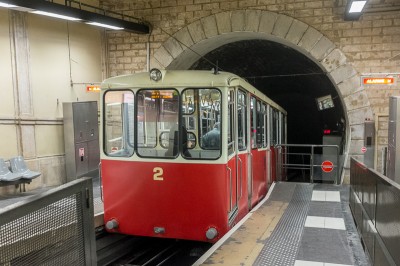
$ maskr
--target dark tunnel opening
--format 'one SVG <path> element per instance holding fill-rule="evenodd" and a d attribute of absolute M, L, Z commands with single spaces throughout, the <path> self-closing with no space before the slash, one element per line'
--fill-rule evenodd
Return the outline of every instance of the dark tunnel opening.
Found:
<path fill-rule="evenodd" d="M 287 126 L 288 136 L 287 143 L 292 144 L 322 144 L 322 138 L 325 130 L 330 130 L 331 135 L 344 133 L 345 121 L 344 109 L 334 86 L 330 80 L 320 67 L 305 55 L 285 45 L 271 41 L 255 39 L 235 42 L 223 45 L 207 54 L 191 66 L 190 69 L 196 69 L 209 70 L 216 67 L 211 63 L 218 64 L 219 70 L 234 73 L 244 78 L 250 83 L 288 111 L 288 121 Z M 316 99 L 330 94 L 334 104 L 334 108 L 319 110 Z"/>

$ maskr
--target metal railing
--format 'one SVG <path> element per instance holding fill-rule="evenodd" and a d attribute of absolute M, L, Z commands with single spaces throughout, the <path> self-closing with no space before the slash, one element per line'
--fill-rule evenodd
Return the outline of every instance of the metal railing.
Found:
<path fill-rule="evenodd" d="M 373 264 L 374 265 L 400 265 L 400 255 L 399 251 L 400 243 L 400 213 L 399 209 L 400 203 L 400 185 L 383 175 L 372 169 L 367 168 L 363 163 L 351 157 L 350 174 L 350 195 L 349 202 L 351 210 L 359 232 Z"/>
<path fill-rule="evenodd" d="M 0 210 L 0 265 L 96 265 L 96 253 L 94 227 L 92 180 L 88 178 L 82 178 L 43 193 L 28 198 Z"/>
<path fill-rule="evenodd" d="M 287 176 L 288 170 L 301 170 L 303 177 L 308 171 L 311 184 L 312 183 L 317 180 L 326 181 L 331 181 L 336 184 L 340 184 L 340 177 L 342 165 L 339 150 L 340 152 L 339 145 L 316 145 L 308 144 L 310 145 L 302 144 L 281 144 L 276 146 L 278 151 L 277 160 L 277 175 L 280 180 L 286 180 Z M 331 155 L 324 154 L 328 150 Z M 323 165 L 326 161 L 327 165 Z"/>

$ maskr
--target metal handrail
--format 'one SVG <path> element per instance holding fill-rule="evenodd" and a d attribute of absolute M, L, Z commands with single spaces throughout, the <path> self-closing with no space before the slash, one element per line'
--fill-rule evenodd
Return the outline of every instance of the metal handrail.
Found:
<path fill-rule="evenodd" d="M 310 170 L 310 182 L 313 183 L 314 181 L 314 167 L 321 166 L 315 164 L 313 159 L 315 154 L 315 148 L 335 148 L 337 152 L 336 153 L 336 164 L 333 164 L 333 167 L 337 167 L 337 175 L 334 181 L 336 185 L 339 184 L 340 176 L 339 178 L 340 173 L 339 169 L 340 161 L 339 159 L 340 155 L 339 153 L 340 149 L 338 145 L 331 145 L 309 144 L 280 144 L 275 146 L 279 149 L 277 150 L 282 150 L 282 148 L 287 148 L 284 153 L 285 157 L 285 162 L 280 163 L 279 167 L 287 169 Z M 290 163 L 289 158 L 294 156 L 292 155 L 303 156 L 310 156 L 309 164 L 298 164 Z M 288 148 L 306 148 L 310 149 L 310 153 L 303 152 L 297 153 L 291 153 Z"/>

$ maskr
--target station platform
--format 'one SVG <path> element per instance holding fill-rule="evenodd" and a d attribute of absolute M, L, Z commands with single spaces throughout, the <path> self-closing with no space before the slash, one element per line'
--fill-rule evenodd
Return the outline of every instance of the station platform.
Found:
<path fill-rule="evenodd" d="M 257 265 L 280 266 L 284 265 L 295 266 L 323 266 L 356 265 L 371 265 L 365 254 L 349 208 L 349 186 L 343 185 L 313 184 L 278 182 L 272 186 L 266 198 L 261 202 L 238 224 L 193 265 Z"/>

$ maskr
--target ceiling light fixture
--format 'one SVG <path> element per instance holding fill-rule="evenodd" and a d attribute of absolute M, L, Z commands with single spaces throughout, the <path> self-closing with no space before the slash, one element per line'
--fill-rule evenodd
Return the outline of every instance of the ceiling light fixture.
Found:
<path fill-rule="evenodd" d="M 351 4 L 349 11 L 349 13 L 354 13 L 361 12 L 363 9 L 367 1 L 353 1 Z"/>
<path fill-rule="evenodd" d="M 367 0 L 348 0 L 348 1 L 345 12 L 345 20 L 350 20 L 348 21 L 354 20 L 358 20 L 362 14 L 363 9 L 367 2 Z"/>
<path fill-rule="evenodd" d="M 116 30 L 122 30 L 125 28 L 119 27 L 114 26 L 101 23 L 95 22 L 87 22 L 86 24 L 97 26 L 111 29 Z"/>
<path fill-rule="evenodd" d="M 0 7 L 10 8 L 14 8 L 18 6 L 10 4 L 9 4 L 1 2 L 0 3 Z"/>
<path fill-rule="evenodd" d="M 103 9 L 98 7 L 88 5 L 75 0 L 65 0 L 65 4 L 58 4 L 51 1 L 41 0 L 0 0 L 0 6 L 14 9 L 18 11 L 24 11 L 64 19 L 84 22 L 93 25 L 115 30 L 123 30 L 135 33 L 144 34 L 150 33 L 150 24 L 139 19 Z"/>
<path fill-rule="evenodd" d="M 77 21 L 81 20 L 81 19 L 68 16 L 58 14 L 42 11 L 33 11 L 29 13 L 32 13 L 46 16 L 55 17 L 53 18 L 57 18 L 73 21 Z"/>

